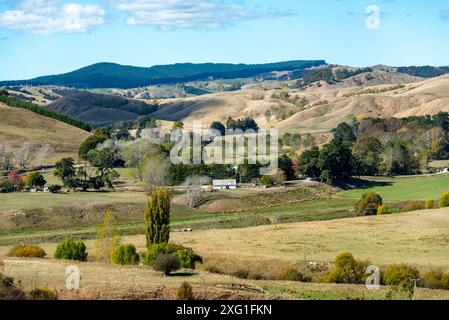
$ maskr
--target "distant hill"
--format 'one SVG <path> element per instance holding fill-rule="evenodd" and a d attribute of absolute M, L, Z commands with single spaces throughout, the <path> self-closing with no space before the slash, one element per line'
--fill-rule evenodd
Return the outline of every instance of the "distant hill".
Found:
<path fill-rule="evenodd" d="M 420 78 L 397 72 L 377 70 L 372 72 L 361 73 L 335 83 L 320 81 L 311 84 L 304 88 L 296 88 L 296 80 L 285 82 L 267 82 L 248 85 L 241 90 L 233 92 L 223 92 L 200 96 L 163 101 L 161 107 L 150 116 L 169 121 L 184 121 L 186 128 L 195 120 L 201 119 L 205 127 L 214 121 L 226 122 L 227 117 L 239 118 L 250 116 L 254 118 L 261 128 L 276 127 L 282 132 L 326 132 L 335 127 L 341 122 L 348 120 L 354 117 L 407 117 L 417 115 L 435 114 L 441 111 L 449 111 L 449 75 L 428 79 Z M 299 100 L 294 98 L 306 99 L 306 105 L 294 104 Z"/>
<path fill-rule="evenodd" d="M 127 66 L 111 63 L 100 63 L 85 67 L 65 74 L 45 76 L 27 80 L 11 81 L 4 81 L 0 82 L 0 86 L 15 85 L 51 85 L 81 88 L 123 88 L 121 89 L 140 87 L 149 85 L 179 83 L 200 80 L 206 80 L 210 78 L 221 79 L 241 78 L 252 77 L 265 73 L 275 71 L 291 71 L 324 65 L 326 61 L 322 60 L 303 61 L 292 61 L 263 64 L 216 64 L 212 63 L 198 64 L 185 63 L 179 64 L 154 66 L 150 68 Z"/>
<path fill-rule="evenodd" d="M 449 73 L 449 67 L 444 67 L 422 66 L 418 67 L 416 66 L 413 66 L 409 67 L 401 67 L 397 68 L 397 72 L 408 74 L 414 76 L 425 78 L 431 78 L 436 77 L 447 74 Z"/>
<path fill-rule="evenodd" d="M 48 144 L 53 151 L 45 158 L 44 164 L 52 164 L 64 157 L 73 157 L 77 160 L 79 145 L 91 134 L 76 127 L 42 115 L 33 112 L 29 110 L 8 106 L 0 102 L 0 117 L 2 124 L 0 127 L 0 140 L 3 145 L 11 145 L 16 151 L 24 143 L 31 143 L 41 147 Z"/>
<path fill-rule="evenodd" d="M 33 112 L 65 123 L 76 127 L 81 129 L 85 131 L 90 131 L 91 129 L 87 124 L 81 121 L 71 118 L 66 115 L 61 114 L 53 111 L 46 108 L 30 102 L 21 100 L 13 96 L 5 95 L 0 95 L 0 102 L 5 104 L 11 107 L 19 108 L 28 110 Z"/>
<path fill-rule="evenodd" d="M 50 104 L 46 108 L 58 113 L 80 121 L 85 122 L 93 126 L 100 126 L 107 125 L 122 121 L 132 121 L 141 115 L 147 115 L 157 110 L 157 106 L 151 105 L 141 101 L 129 99 L 123 97 L 112 95 L 98 94 L 86 91 L 57 90 L 57 93 L 64 97 Z"/>

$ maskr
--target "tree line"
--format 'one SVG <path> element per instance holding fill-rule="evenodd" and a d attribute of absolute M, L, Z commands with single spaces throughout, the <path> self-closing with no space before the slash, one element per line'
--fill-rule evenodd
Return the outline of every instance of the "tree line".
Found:
<path fill-rule="evenodd" d="M 0 102 L 4 103 L 11 107 L 19 108 L 28 110 L 37 114 L 57 120 L 89 132 L 92 130 L 89 125 L 81 121 L 73 119 L 69 117 L 63 115 L 56 112 L 26 101 L 20 100 L 12 96 L 10 96 L 6 90 L 2 90 L 2 93 L 0 93 Z"/>

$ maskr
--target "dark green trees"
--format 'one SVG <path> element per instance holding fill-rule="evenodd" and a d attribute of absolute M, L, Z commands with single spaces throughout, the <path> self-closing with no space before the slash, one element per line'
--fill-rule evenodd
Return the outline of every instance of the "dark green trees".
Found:
<path fill-rule="evenodd" d="M 337 139 L 333 139 L 329 144 L 325 144 L 320 152 L 318 163 L 318 167 L 321 171 L 321 181 L 345 178 L 351 177 L 352 172 L 353 157 L 352 153 L 351 146 L 348 142 Z"/>
<path fill-rule="evenodd" d="M 303 175 L 311 177 L 316 178 L 320 176 L 321 172 L 320 168 L 318 167 L 318 163 L 320 152 L 319 148 L 317 146 L 313 146 L 310 150 L 307 150 L 303 152 L 300 156 L 299 160 L 298 171 Z"/>
<path fill-rule="evenodd" d="M 161 188 L 154 191 L 151 195 L 144 215 L 144 219 L 146 239 L 146 245 L 149 247 L 154 244 L 168 243 L 170 232 L 170 198 L 168 189 Z"/>
<path fill-rule="evenodd" d="M 71 188 L 76 187 L 76 175 L 75 162 L 73 158 L 63 158 L 55 164 L 55 168 L 54 175 L 60 179 L 63 183 L 64 186 L 67 187 Z"/>
<path fill-rule="evenodd" d="M 217 130 L 223 137 L 225 134 L 226 129 L 224 125 L 221 122 L 215 121 L 211 124 L 210 129 L 211 129 Z"/>

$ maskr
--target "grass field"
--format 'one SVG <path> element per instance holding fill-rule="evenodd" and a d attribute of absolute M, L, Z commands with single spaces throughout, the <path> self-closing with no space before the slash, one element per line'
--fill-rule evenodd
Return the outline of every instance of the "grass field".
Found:
<path fill-rule="evenodd" d="M 397 263 L 408 263 L 422 270 L 428 268 L 449 268 L 449 232 L 449 209 L 439 209 L 376 217 L 362 217 L 351 219 L 297 223 L 277 226 L 265 226 L 237 229 L 198 231 L 190 233 L 171 233 L 172 240 L 193 248 L 204 257 L 204 266 L 190 276 L 176 275 L 164 278 L 149 268 L 142 266 L 127 267 L 109 266 L 92 262 L 83 263 L 53 260 L 51 256 L 56 245 L 52 243 L 40 243 L 51 258 L 36 260 L 30 259 L 4 258 L 5 264 L 2 272 L 19 280 L 28 288 L 39 287 L 48 287 L 57 289 L 61 298 L 72 299 L 173 299 L 177 288 L 184 281 L 191 283 L 198 298 L 225 299 L 383 299 L 388 289 L 384 286 L 379 290 L 368 290 L 363 286 L 259 280 L 244 280 L 225 275 L 212 274 L 204 271 L 204 267 L 213 265 L 229 272 L 245 269 L 262 274 L 272 273 L 287 265 L 296 265 L 302 262 L 305 247 L 308 261 L 330 261 L 341 251 L 350 251 L 359 259 L 370 259 L 372 264 L 383 265 Z M 80 266 L 82 278 L 82 289 L 76 293 L 64 291 L 65 267 L 74 264 Z M 449 291 L 418 288 L 417 299 L 449 299 Z M 123 242 L 136 244 L 139 252 L 145 252 L 144 235 L 123 237 Z M 94 253 L 94 240 L 86 240 L 88 252 Z M 6 255 L 11 246 L 1 246 L 0 256 Z"/>
<path fill-rule="evenodd" d="M 52 152 L 47 156 L 45 164 L 53 164 L 60 159 L 67 156 L 77 158 L 79 146 L 90 134 L 77 128 L 50 118 L 39 115 L 27 110 L 9 107 L 0 103 L 0 117 L 1 121 L 0 132 L 0 140 L 2 144 L 7 144 L 16 147 L 26 142 L 33 143 L 41 146 L 48 143 L 52 148 Z"/>
<path fill-rule="evenodd" d="M 243 228 L 251 226 L 273 224 L 273 218 L 277 217 L 280 223 L 337 219 L 352 216 L 350 210 L 354 200 L 340 199 L 308 201 L 265 208 L 247 212 L 225 213 L 206 213 L 199 210 L 177 205 L 172 206 L 172 219 L 171 224 L 173 228 L 191 228 L 198 230 Z M 0 232 L 0 244 L 15 244 L 20 242 L 33 243 L 44 241 L 58 241 L 65 236 L 70 235 L 86 238 L 91 238 L 95 236 L 95 223 L 101 221 L 102 211 L 95 210 L 95 214 L 89 212 L 91 222 L 82 224 L 77 220 L 70 226 L 69 216 L 65 218 L 64 208 L 46 211 L 35 214 L 35 218 L 29 217 L 33 220 L 41 220 L 48 216 L 49 227 L 31 228 L 23 230 L 10 230 L 6 229 Z M 129 203 L 117 204 L 108 206 L 124 222 L 119 224 L 118 228 L 122 234 L 141 234 L 143 230 L 143 218 L 144 204 L 137 203 L 138 208 Z M 58 222 L 65 228 L 58 227 L 56 223 L 52 223 L 55 219 L 56 214 L 65 221 Z M 0 213 L 0 226 L 2 225 L 1 220 L 2 215 Z"/>
<path fill-rule="evenodd" d="M 40 193 L 14 193 L 0 194 L 0 211 L 35 208 L 45 208 L 65 206 L 83 206 L 108 203 L 135 203 L 140 202 L 142 203 L 146 201 L 146 197 L 144 193 L 124 192 L 78 192 L 74 193 L 64 194 Z"/>
<path fill-rule="evenodd" d="M 364 192 L 378 192 L 384 200 L 389 201 L 418 200 L 439 199 L 442 193 L 449 191 L 449 175 L 432 175 L 434 176 L 410 177 L 406 177 L 388 178 L 384 177 L 378 178 L 373 177 L 360 183 L 357 187 L 357 189 L 345 191 L 338 193 L 338 198 L 351 199 L 359 199 Z"/>
<path fill-rule="evenodd" d="M 201 271 L 197 271 L 189 275 L 175 274 L 169 277 L 162 277 L 150 268 L 142 266 L 113 266 L 89 262 L 87 263 L 64 261 L 57 261 L 53 259 L 28 259 L 4 258 L 5 265 L 0 271 L 22 283 L 22 287 L 26 290 L 31 290 L 35 288 L 48 288 L 56 290 L 60 299 L 175 299 L 177 288 L 186 280 L 192 285 L 195 298 L 199 300 L 210 299 L 245 299 L 310 299 L 315 300 L 384 299 L 389 287 L 382 287 L 378 290 L 369 290 L 362 285 L 311 283 L 292 282 L 288 281 L 245 280 L 225 275 L 219 275 Z M 74 264 L 79 266 L 81 274 L 81 290 L 72 292 L 65 289 L 66 267 Z M 417 299 L 449 299 L 449 291 L 417 288 Z"/>
<path fill-rule="evenodd" d="M 299 262 L 304 259 L 304 247 L 306 251 L 307 259 L 311 261 L 332 261 L 335 256 L 347 250 L 360 259 L 369 259 L 372 263 L 382 265 L 394 263 L 407 263 L 421 267 L 438 267 L 449 268 L 449 209 L 429 210 L 375 217 L 362 217 L 347 219 L 286 224 L 277 226 L 263 226 L 240 229 L 216 230 L 201 231 L 190 233 L 178 233 L 172 234 L 173 241 L 192 247 L 205 257 L 206 262 L 220 267 L 241 268 L 254 266 L 259 268 L 278 267 L 285 264 Z M 125 240 L 137 244 L 143 251 L 144 241 L 143 236 L 134 236 Z"/>
<path fill-rule="evenodd" d="M 289 264 L 303 261 L 305 248 L 308 261 L 330 261 L 341 252 L 348 251 L 354 254 L 357 258 L 368 259 L 375 264 L 407 263 L 421 267 L 438 267 L 449 268 L 449 209 L 427 210 L 390 215 L 358 218 L 285 224 L 276 226 L 272 225 L 235 229 L 219 229 L 181 233 L 172 232 L 171 240 L 193 248 L 205 258 L 205 263 L 231 269 L 246 268 L 278 268 Z M 141 252 L 145 251 L 144 235 L 124 236 L 124 242 L 134 243 Z M 48 252 L 54 252 L 56 244 L 45 242 L 40 245 Z M 93 253 L 94 240 L 86 240 L 87 248 Z M 0 247 L 0 254 L 6 254 L 10 246 L 10 245 Z"/>

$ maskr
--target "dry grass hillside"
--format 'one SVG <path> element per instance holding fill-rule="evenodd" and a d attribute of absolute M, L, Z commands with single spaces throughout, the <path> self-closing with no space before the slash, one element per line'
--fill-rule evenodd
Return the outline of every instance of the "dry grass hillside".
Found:
<path fill-rule="evenodd" d="M 89 133 L 69 125 L 50 118 L 39 115 L 27 110 L 9 107 L 0 103 L 0 117 L 1 121 L 0 132 L 0 144 L 18 147 L 25 142 L 29 142 L 41 146 L 47 144 L 51 146 L 52 150 L 44 162 L 50 165 L 63 157 L 72 157 L 77 158 L 79 145 L 89 136 Z"/>
<path fill-rule="evenodd" d="M 350 219 L 296 223 L 273 226 L 264 226 L 241 229 L 219 229 L 186 233 L 172 233 L 171 240 L 193 248 L 204 258 L 204 265 L 196 272 L 189 276 L 181 274 L 165 277 L 145 266 L 117 266 L 103 265 L 92 262 L 76 263 L 80 267 L 82 275 L 82 290 L 75 294 L 64 290 L 66 276 L 65 267 L 74 263 L 65 261 L 57 261 L 51 258 L 56 246 L 55 242 L 39 244 L 50 256 L 45 259 L 22 259 L 5 257 L 11 246 L 0 246 L 0 255 L 5 262 L 4 273 L 21 281 L 31 289 L 35 286 L 55 288 L 63 299 L 173 299 L 181 281 L 188 281 L 193 285 L 196 299 L 274 299 L 278 298 L 337 299 L 359 298 L 368 299 L 383 299 L 388 288 L 383 287 L 379 290 L 369 291 L 363 286 L 259 280 L 244 280 L 225 275 L 208 273 L 204 269 L 211 266 L 229 272 L 240 270 L 249 270 L 255 274 L 272 275 L 285 266 L 299 265 L 303 261 L 305 248 L 308 261 L 329 262 L 339 253 L 348 251 L 361 259 L 369 259 L 372 263 L 380 266 L 395 263 L 408 263 L 423 271 L 429 268 L 449 269 L 449 261 L 447 256 L 449 216 L 447 208 L 434 210 L 427 210 L 382 216 L 362 217 Z M 417 293 L 418 299 L 447 299 L 448 291 L 419 288 Z M 139 252 L 145 252 L 145 235 L 123 237 L 123 242 L 136 244 Z M 95 253 L 95 240 L 86 240 L 89 253 Z"/>
<path fill-rule="evenodd" d="M 249 85 L 239 91 L 219 93 L 184 99 L 166 100 L 164 106 L 157 112 L 153 114 L 156 118 L 173 121 L 180 120 L 184 121 L 187 125 L 194 120 L 201 120 L 206 127 L 215 120 L 224 121 L 230 116 L 236 118 L 248 116 L 252 116 L 262 128 L 273 127 L 279 128 L 283 131 L 318 132 L 329 131 L 341 122 L 353 117 L 401 117 L 415 115 L 432 114 L 442 111 L 449 111 L 449 75 L 425 80 L 399 73 L 379 70 L 373 72 L 361 74 L 332 85 L 322 82 L 315 83 L 303 89 L 294 89 L 294 82 L 280 82 L 272 81 Z M 283 99 L 272 96 L 284 91 L 292 97 L 306 98 L 308 102 L 305 106 L 299 106 Z M 267 118 L 266 113 L 270 109 L 271 116 Z"/>

